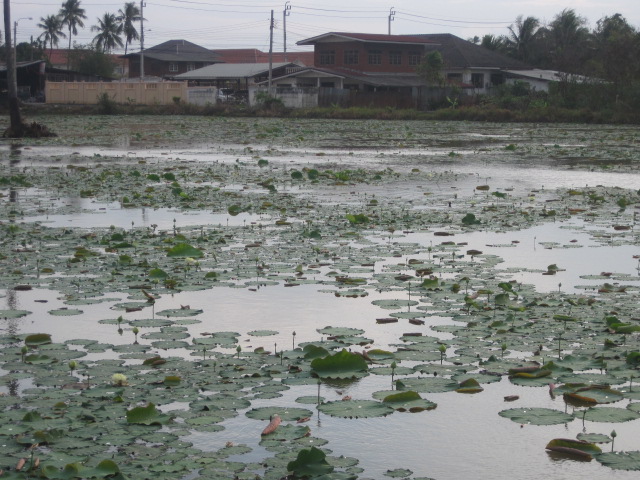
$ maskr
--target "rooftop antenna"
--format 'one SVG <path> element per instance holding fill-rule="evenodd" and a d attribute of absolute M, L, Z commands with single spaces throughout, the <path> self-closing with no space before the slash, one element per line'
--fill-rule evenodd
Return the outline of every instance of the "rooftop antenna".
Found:
<path fill-rule="evenodd" d="M 286 64 L 287 60 L 287 51 L 286 28 L 286 19 L 290 14 L 291 8 L 290 1 L 286 1 L 285 4 L 283 12 L 283 30 L 284 52 L 284 61 Z"/>
<path fill-rule="evenodd" d="M 391 22 L 394 21 L 394 16 L 396 13 L 393 6 L 392 8 L 391 6 L 390 12 L 388 18 L 388 35 L 391 35 Z"/>

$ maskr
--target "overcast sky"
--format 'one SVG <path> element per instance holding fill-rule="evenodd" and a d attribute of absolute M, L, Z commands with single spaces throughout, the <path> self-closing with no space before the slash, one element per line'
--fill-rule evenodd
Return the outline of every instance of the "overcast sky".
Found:
<path fill-rule="evenodd" d="M 269 48 L 269 25 L 270 11 L 275 10 L 274 51 L 282 51 L 284 42 L 283 13 L 286 4 L 291 7 L 286 20 L 287 51 L 309 50 L 295 45 L 297 41 L 331 31 L 370 33 L 388 33 L 390 11 L 396 12 L 390 24 L 392 34 L 451 33 L 466 39 L 490 33 L 497 35 L 508 34 L 507 27 L 513 23 L 519 15 L 536 17 L 546 24 L 565 8 L 570 8 L 586 19 L 591 29 L 601 17 L 621 13 L 634 28 L 640 29 L 640 0 L 447 0 L 386 0 L 326 0 L 322 1 L 300 0 L 274 2 L 270 0 L 148 0 L 144 8 L 145 48 L 173 39 L 184 39 L 208 48 L 257 48 L 267 52 Z M 18 21 L 17 36 L 18 43 L 37 37 L 43 32 L 37 26 L 41 18 L 59 11 L 62 0 L 11 0 L 12 21 Z M 113 0 L 81 0 L 81 5 L 86 11 L 85 27 L 73 41 L 80 43 L 90 43 L 96 33 L 89 30 L 105 12 L 116 13 L 126 2 Z M 136 41 L 129 51 L 138 51 L 141 45 Z M 62 39 L 59 46 L 66 46 L 69 39 Z"/>

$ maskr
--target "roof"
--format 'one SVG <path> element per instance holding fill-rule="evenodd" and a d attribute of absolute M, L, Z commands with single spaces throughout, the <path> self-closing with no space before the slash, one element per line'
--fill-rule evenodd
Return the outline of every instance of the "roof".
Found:
<path fill-rule="evenodd" d="M 27 68 L 27 67 L 40 64 L 44 62 L 44 60 L 33 60 L 35 61 L 17 62 L 16 63 L 16 69 L 18 69 Z M 3 72 L 7 70 L 7 66 L 5 62 L 4 64 L 0 64 L 0 71 Z"/>
<path fill-rule="evenodd" d="M 144 50 L 144 57 L 169 62 L 219 62 L 219 56 L 210 50 L 185 40 L 170 40 L 160 44 Z M 127 58 L 140 56 L 140 52 L 126 54 L 122 57 Z"/>
<path fill-rule="evenodd" d="M 269 63 L 245 63 L 241 64 L 223 63 L 218 63 L 198 69 L 174 76 L 175 80 L 202 80 L 225 79 L 248 78 L 257 76 L 268 73 L 269 67 Z M 296 65 L 291 62 L 272 63 L 272 70 L 283 67 Z"/>
<path fill-rule="evenodd" d="M 415 35 L 391 35 L 377 34 L 357 33 L 335 32 L 331 32 L 297 42 L 297 45 L 314 45 L 318 43 L 323 43 L 343 41 L 356 41 L 368 43 L 411 44 L 422 45 L 436 43 L 434 40 L 428 39 L 423 36 Z"/>
<path fill-rule="evenodd" d="M 305 73 L 315 72 L 340 78 L 353 80 L 377 87 L 411 87 L 424 86 L 424 79 L 416 74 L 408 73 L 376 73 L 370 74 L 363 72 L 355 72 L 344 69 L 333 69 L 309 67 L 310 68 L 302 68 L 286 75 L 280 76 L 272 80 L 298 76 Z"/>
<path fill-rule="evenodd" d="M 506 71 L 510 76 L 532 80 L 537 80 L 550 82 L 553 81 L 561 81 L 568 78 L 573 81 L 580 82 L 591 80 L 594 80 L 587 77 L 573 74 L 569 74 L 553 70 L 532 69 L 528 70 L 508 70 Z"/>
<path fill-rule="evenodd" d="M 427 46 L 427 51 L 438 50 L 442 54 L 445 66 L 445 68 L 489 68 L 519 70 L 530 69 L 530 67 L 520 61 L 473 43 L 451 34 L 424 34 L 419 36 L 439 45 L 433 47 Z"/>
<path fill-rule="evenodd" d="M 269 53 L 256 49 L 215 49 L 211 51 L 218 55 L 221 62 L 228 63 L 268 63 L 269 59 Z M 295 62 L 302 65 L 313 65 L 314 59 L 314 51 L 296 52 L 286 52 L 286 61 L 291 62 Z M 285 62 L 285 52 L 273 52 L 272 57 L 272 62 Z"/>

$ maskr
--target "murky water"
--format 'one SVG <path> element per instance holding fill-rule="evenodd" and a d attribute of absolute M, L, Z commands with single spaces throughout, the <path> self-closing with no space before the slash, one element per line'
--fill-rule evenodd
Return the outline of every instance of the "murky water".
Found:
<path fill-rule="evenodd" d="M 421 414 L 395 413 L 392 418 L 347 420 L 316 413 L 311 423 L 312 434 L 330 440 L 327 446 L 334 454 L 357 457 L 366 477 L 380 479 L 389 468 L 408 468 L 417 476 L 454 480 L 462 478 L 577 479 L 634 479 L 638 474 L 611 470 L 595 462 L 585 463 L 553 457 L 543 449 L 551 438 L 573 438 L 582 431 L 609 434 L 612 425 L 574 421 L 570 424 L 547 427 L 523 426 L 495 415 L 505 407 L 505 395 L 522 395 L 529 407 L 567 408 L 561 398 L 551 399 L 546 388 L 519 387 L 506 380 L 486 385 L 483 393 L 476 395 L 442 393 L 423 395 L 439 405 L 435 410 Z M 342 168 L 421 170 L 433 172 L 433 183 L 409 182 L 349 186 L 347 190 L 338 187 L 293 189 L 288 193 L 312 197 L 326 203 L 357 201 L 364 195 L 382 200 L 423 200 L 427 191 L 433 200 L 410 208 L 443 209 L 453 197 L 471 202 L 481 194 L 474 189 L 480 184 L 491 184 L 492 190 L 507 191 L 523 199 L 532 194 L 552 201 L 555 189 L 601 185 L 640 189 L 640 175 L 637 170 L 607 171 L 594 167 L 577 167 L 570 161 L 547 160 L 532 165 L 529 157 L 505 157 L 501 152 L 460 149 L 455 156 L 446 155 L 456 148 L 373 148 L 351 149 L 342 144 L 329 151 L 327 142 L 307 148 L 253 144 L 238 144 L 172 149 L 131 146 L 33 146 L 23 152 L 21 167 L 45 168 L 50 165 L 147 162 L 161 164 L 165 161 L 235 163 L 239 157 L 248 162 L 257 155 L 268 160 L 272 169 L 338 164 Z M 397 298 L 400 293 L 368 291 L 367 298 L 340 298 L 323 290 L 323 285 L 302 285 L 286 289 L 282 284 L 251 289 L 218 287 L 207 290 L 164 295 L 151 307 L 127 314 L 127 320 L 152 318 L 158 310 L 188 305 L 205 311 L 188 330 L 194 338 L 208 331 L 239 331 L 243 349 L 319 340 L 317 329 L 328 325 L 360 328 L 374 338 L 374 348 L 391 348 L 403 334 L 417 328 L 404 320 L 391 324 L 377 325 L 375 319 L 387 314 L 370 302 L 384 298 Z M 620 234 L 605 228 L 604 240 L 597 235 L 604 227 L 575 221 L 551 222 L 520 230 L 459 233 L 445 239 L 461 245 L 460 250 L 477 249 L 487 255 L 501 257 L 495 271 L 502 280 L 531 285 L 539 292 L 588 292 L 602 284 L 602 279 L 581 278 L 607 272 L 623 279 L 614 281 L 636 288 L 640 287 L 638 228 Z M 141 228 L 171 231 L 174 226 L 208 225 L 229 226 L 273 224 L 275 216 L 243 213 L 236 216 L 218 212 L 173 210 L 164 208 L 123 208 L 120 203 L 51 196 L 52 192 L 27 191 L 15 203 L 45 200 L 51 205 L 68 207 L 68 213 L 43 213 L 32 210 L 19 217 L 16 222 L 87 229 L 119 228 L 128 229 Z M 111 306 L 127 299 L 125 294 L 108 294 L 112 301 L 82 307 L 83 315 L 52 318 L 47 311 L 65 306 L 65 297 L 51 290 L 1 291 L 0 300 L 8 308 L 33 311 L 27 318 L 0 321 L 0 331 L 51 332 L 59 342 L 83 336 L 114 344 L 129 342 L 113 325 L 98 324 L 98 320 L 117 316 Z M 226 431 L 216 435 L 197 433 L 188 438 L 199 448 L 213 451 L 228 442 L 249 445 L 253 451 L 236 459 L 245 462 L 258 460 L 270 454 L 260 447 L 255 423 L 241 415 L 223 423 Z M 355 398 L 370 398 L 373 392 L 390 388 L 388 376 L 370 375 L 339 392 L 323 384 L 321 395 L 331 401 L 347 394 Z M 638 450 L 637 421 L 616 425 L 616 450 Z M 252 407 L 295 404 L 296 397 L 317 394 L 316 386 L 300 386 L 285 392 L 281 398 L 254 401 Z M 502 146 L 518 141 L 513 132 L 507 135 L 474 124 L 466 135 L 471 139 L 486 137 Z M 421 231 L 396 234 L 392 242 L 438 245 L 443 239 Z M 404 255 L 376 262 L 371 271 L 378 274 L 385 263 L 405 264 L 418 256 Z M 584 147 L 583 142 L 541 143 L 541 147 L 561 148 Z M 279 334 L 264 338 L 247 336 L 247 332 L 258 329 L 277 330 Z M 542 275 L 552 263 L 561 269 L 554 275 Z M 447 319 L 432 317 L 427 324 L 448 323 Z M 614 240 L 615 235 L 629 235 L 619 246 Z M 522 137 L 530 136 L 530 127 L 522 127 Z M 3 145 L 0 151 L 6 157 L 10 152 Z M 317 279 L 326 280 L 326 268 Z M 446 338 L 449 334 L 430 332 Z M 243 190 L 239 183 L 233 190 Z"/>

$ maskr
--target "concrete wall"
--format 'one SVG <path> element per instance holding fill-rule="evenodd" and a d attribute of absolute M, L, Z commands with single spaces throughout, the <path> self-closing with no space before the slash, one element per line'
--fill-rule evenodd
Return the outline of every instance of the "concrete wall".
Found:
<path fill-rule="evenodd" d="M 146 105 L 159 104 L 163 105 L 174 103 L 174 98 L 178 98 L 185 103 L 188 99 L 187 86 L 185 82 L 132 83 L 118 82 L 47 82 L 45 87 L 46 103 L 57 104 L 97 104 L 100 96 L 105 93 L 118 104 L 141 104 Z"/>
<path fill-rule="evenodd" d="M 216 97 L 218 88 L 210 86 L 212 87 L 188 87 L 187 92 L 187 102 L 191 104 L 202 106 L 211 105 L 215 105 L 217 101 Z"/>
<path fill-rule="evenodd" d="M 291 108 L 305 108 L 318 106 L 318 88 L 282 88 L 272 87 L 270 91 L 267 87 L 249 87 L 249 105 L 253 107 L 259 104 L 256 98 L 256 94 L 260 92 L 268 93 L 272 96 L 281 100 L 286 107 Z"/>

